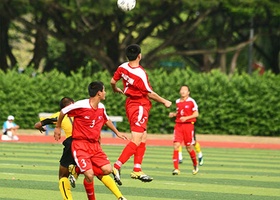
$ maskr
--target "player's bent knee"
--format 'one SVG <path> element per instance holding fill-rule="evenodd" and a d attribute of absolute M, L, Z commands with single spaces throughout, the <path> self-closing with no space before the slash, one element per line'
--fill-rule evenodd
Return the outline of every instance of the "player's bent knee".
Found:
<path fill-rule="evenodd" d="M 112 168 L 110 164 L 108 164 L 101 167 L 101 168 L 103 172 L 104 175 L 108 175 L 112 172 Z"/>
<path fill-rule="evenodd" d="M 173 143 L 174 150 L 179 150 L 180 146 L 180 143 L 176 142 Z"/>
<path fill-rule="evenodd" d="M 87 181 L 88 182 L 92 182 L 94 177 L 94 174 L 92 170 L 87 170 L 89 171 L 85 171 L 84 174 L 85 178 Z"/>

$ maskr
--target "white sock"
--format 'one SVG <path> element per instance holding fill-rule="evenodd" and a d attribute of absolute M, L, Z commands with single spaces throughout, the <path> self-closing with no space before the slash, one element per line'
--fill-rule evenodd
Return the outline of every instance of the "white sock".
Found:
<path fill-rule="evenodd" d="M 199 152 L 198 155 L 199 158 L 203 157 L 203 156 L 202 152 Z"/>

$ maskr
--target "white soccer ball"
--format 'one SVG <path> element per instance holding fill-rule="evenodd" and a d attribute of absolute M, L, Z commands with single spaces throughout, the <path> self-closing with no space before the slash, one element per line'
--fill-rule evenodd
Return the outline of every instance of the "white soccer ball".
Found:
<path fill-rule="evenodd" d="M 117 0 L 117 4 L 119 9 L 122 9 L 120 10 L 127 12 L 125 11 L 129 11 L 133 9 L 134 9 L 134 8 L 136 5 L 136 0 Z"/>

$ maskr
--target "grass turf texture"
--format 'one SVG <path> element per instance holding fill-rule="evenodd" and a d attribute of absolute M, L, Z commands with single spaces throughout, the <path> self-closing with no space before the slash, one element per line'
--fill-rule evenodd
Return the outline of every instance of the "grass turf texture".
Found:
<path fill-rule="evenodd" d="M 149 183 L 142 183 L 141 181 L 131 179 L 129 175 L 132 169 L 133 163 L 133 157 L 122 167 L 122 180 L 123 184 L 120 188 L 125 197 L 129 200 L 177 200 L 181 199 L 188 200 L 194 199 L 199 200 L 217 200 L 221 199 L 232 200 L 252 200 L 272 200 L 280 199 L 280 167 L 279 162 L 280 158 L 279 151 L 273 150 L 239 149 L 203 148 L 205 162 L 196 176 L 192 175 L 192 168 L 190 159 L 186 151 L 183 152 L 184 158 L 184 163 L 180 165 L 181 174 L 178 176 L 172 176 L 173 165 L 172 164 L 172 148 L 168 147 L 154 147 L 148 146 L 144 160 L 143 169 L 145 173 L 154 177 L 153 181 Z M 58 168 L 63 146 L 58 144 L 6 143 L 0 143 L 0 200 L 21 200 L 23 199 L 58 200 L 62 199 L 58 187 Z M 100 200 L 112 200 L 117 198 L 95 177 L 95 188 L 96 198 Z M 113 164 L 121 152 L 124 146 L 110 146 L 104 145 L 103 148 Z M 76 188 L 72 189 L 73 198 L 81 200 L 87 199 L 82 183 L 83 179 L 83 174 L 77 181 Z"/>

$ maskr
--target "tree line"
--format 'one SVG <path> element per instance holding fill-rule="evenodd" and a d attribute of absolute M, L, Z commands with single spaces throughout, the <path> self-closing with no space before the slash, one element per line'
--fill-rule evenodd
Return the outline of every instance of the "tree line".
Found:
<path fill-rule="evenodd" d="M 138 0 L 135 9 L 129 12 L 121 12 L 116 5 L 116 0 L 1 0 L 0 5 L 0 21 L 1 25 L 0 34 L 0 68 L 4 71 L 18 67 L 24 68 L 30 66 L 39 72 L 49 71 L 55 68 L 69 75 L 72 71 L 76 71 L 83 66 L 90 69 L 90 73 L 100 70 L 107 70 L 111 75 L 120 63 L 126 60 L 123 49 L 129 44 L 134 43 L 141 44 L 143 51 L 143 58 L 142 63 L 146 68 L 189 66 L 197 72 L 210 71 L 215 68 L 219 68 L 223 73 L 232 73 L 236 71 L 252 71 L 251 65 L 257 67 L 262 65 L 276 74 L 279 74 L 280 31 L 279 33 L 280 4 L 278 0 L 209 0 L 205 1 L 201 0 L 194 1 L 186 0 Z M 258 66 L 257 62 L 263 63 Z"/>
<path fill-rule="evenodd" d="M 147 71 L 150 77 L 157 77 L 150 80 L 154 90 L 159 91 L 160 95 L 167 98 L 173 102 L 172 106 L 168 109 L 156 102 L 152 101 L 153 107 L 150 112 L 150 118 L 148 124 L 148 133 L 172 134 L 174 127 L 174 118 L 168 118 L 168 113 L 176 111 L 176 106 L 175 102 L 180 96 L 179 91 L 181 85 L 188 84 L 191 92 L 191 97 L 195 99 L 198 105 L 199 112 L 199 116 L 196 123 L 196 133 L 201 134 L 268 136 L 280 136 L 280 103 L 279 99 L 280 87 L 280 76 L 269 71 L 261 76 L 256 71 L 250 75 L 246 73 L 235 73 L 231 76 L 226 75 L 219 70 L 213 70 L 209 73 L 197 73 L 188 68 L 172 70 L 170 73 L 161 68 Z M 17 123 L 22 128 L 31 130 L 38 119 L 38 114 L 42 112 L 57 112 L 59 109 L 59 102 L 63 97 L 67 96 L 72 98 L 76 101 L 84 98 L 88 96 L 87 87 L 92 80 L 102 80 L 106 89 L 106 99 L 103 103 L 105 104 L 107 115 L 124 116 L 124 122 L 118 122 L 118 129 L 123 132 L 130 132 L 129 123 L 126 117 L 126 113 L 124 104 L 125 100 L 125 95 L 116 95 L 112 90 L 110 84 L 111 76 L 108 71 L 101 71 L 97 72 L 92 75 L 85 76 L 82 68 L 81 70 L 68 76 L 61 72 L 54 70 L 40 74 L 31 78 L 32 70 L 28 68 L 25 73 L 20 74 L 15 70 L 10 70 L 6 73 L 0 70 L 0 103 L 0 122 L 6 121 L 8 115 L 14 115 Z"/>

